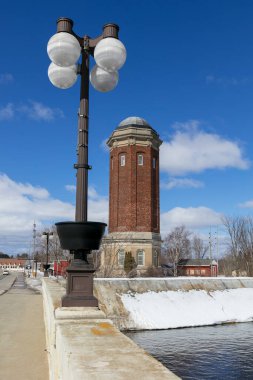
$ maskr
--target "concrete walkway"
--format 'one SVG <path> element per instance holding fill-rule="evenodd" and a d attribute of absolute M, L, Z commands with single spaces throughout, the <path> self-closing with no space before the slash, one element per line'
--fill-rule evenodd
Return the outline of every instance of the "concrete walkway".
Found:
<path fill-rule="evenodd" d="M 48 380 L 48 368 L 43 311 L 43 300 L 41 295 L 26 287 L 23 280 L 23 275 L 21 272 L 15 282 L 16 275 L 12 274 L 4 278 L 0 278 L 0 379 L 13 380 Z M 14 280 L 14 285 L 11 287 Z"/>

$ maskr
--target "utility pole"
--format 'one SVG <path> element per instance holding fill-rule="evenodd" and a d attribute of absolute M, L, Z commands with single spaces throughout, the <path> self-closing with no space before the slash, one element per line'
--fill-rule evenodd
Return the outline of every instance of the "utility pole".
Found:
<path fill-rule="evenodd" d="M 219 227 L 217 224 L 216 235 L 216 253 L 217 269 L 217 274 L 218 276 L 219 260 L 219 234 L 218 236 L 219 231 Z"/>
<path fill-rule="evenodd" d="M 210 225 L 209 238 L 209 257 L 211 261 L 212 259 L 212 230 Z"/>
<path fill-rule="evenodd" d="M 35 273 L 35 277 L 36 277 L 37 271 L 34 271 L 34 264 L 35 254 L 36 238 L 36 224 L 34 220 L 33 229 L 33 262 L 32 266 L 33 270 L 32 268 L 33 273 Z"/>

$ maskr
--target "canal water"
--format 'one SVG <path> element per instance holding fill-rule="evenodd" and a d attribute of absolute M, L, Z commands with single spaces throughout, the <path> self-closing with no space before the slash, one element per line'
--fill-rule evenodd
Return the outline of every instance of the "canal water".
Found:
<path fill-rule="evenodd" d="M 168 368 L 184 380 L 221 380 L 253 380 L 253 322 L 243 323 L 189 328 L 131 332 L 126 333 L 127 336 L 161 362 Z"/>

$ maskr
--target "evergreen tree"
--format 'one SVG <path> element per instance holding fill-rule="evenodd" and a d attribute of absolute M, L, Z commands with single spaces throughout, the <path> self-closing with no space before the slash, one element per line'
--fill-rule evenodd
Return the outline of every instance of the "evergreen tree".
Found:
<path fill-rule="evenodd" d="M 0 258 L 8 258 L 11 257 L 7 254 L 2 253 L 4 252 L 0 252 Z"/>
<path fill-rule="evenodd" d="M 135 269 L 137 265 L 136 266 L 136 262 L 131 252 L 126 252 L 125 256 L 124 267 L 124 272 L 125 270 L 126 274 L 128 274 L 134 269 Z"/>

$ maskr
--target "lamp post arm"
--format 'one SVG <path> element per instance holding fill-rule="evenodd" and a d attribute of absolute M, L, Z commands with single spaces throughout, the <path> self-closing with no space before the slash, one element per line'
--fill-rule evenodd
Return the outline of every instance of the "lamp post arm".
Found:
<path fill-rule="evenodd" d="M 105 24 L 103 28 L 103 33 L 99 36 L 93 39 L 89 38 L 89 52 L 93 57 L 94 53 L 94 50 L 97 44 L 104 38 L 110 37 L 118 39 L 119 26 L 117 24 L 109 23 L 110 24 Z M 79 39 L 78 36 L 77 38 Z M 85 40 L 85 37 L 84 38 Z"/>
<path fill-rule="evenodd" d="M 92 39 L 92 38 L 86 36 L 82 37 L 78 36 L 73 30 L 73 22 L 70 18 L 62 17 L 57 20 L 57 33 L 62 32 L 66 32 L 71 34 L 78 40 L 81 47 L 85 49 L 85 44 L 85 40 L 88 40 L 88 44 L 86 48 L 88 48 L 88 52 L 93 56 L 94 50 L 98 42 L 100 41 L 104 38 L 110 37 L 118 39 L 119 26 L 116 24 L 112 23 L 108 23 L 104 25 L 103 29 L 103 33 L 99 36 Z"/>

